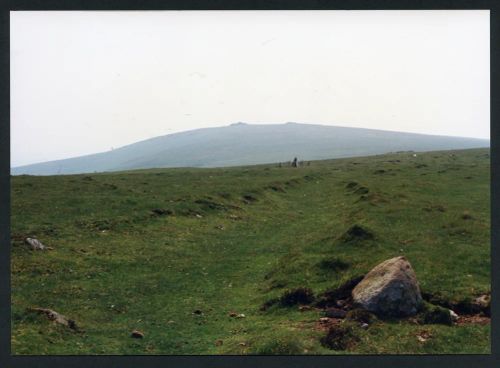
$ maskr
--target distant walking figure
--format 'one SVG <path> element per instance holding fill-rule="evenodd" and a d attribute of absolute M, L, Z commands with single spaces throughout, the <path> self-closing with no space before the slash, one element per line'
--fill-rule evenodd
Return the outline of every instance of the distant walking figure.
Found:
<path fill-rule="evenodd" d="M 295 157 L 292 163 L 292 167 L 297 167 L 297 158 Z"/>

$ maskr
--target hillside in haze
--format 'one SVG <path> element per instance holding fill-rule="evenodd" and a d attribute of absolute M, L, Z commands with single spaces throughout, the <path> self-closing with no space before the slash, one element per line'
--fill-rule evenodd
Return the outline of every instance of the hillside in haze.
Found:
<path fill-rule="evenodd" d="M 268 125 L 254 125 L 237 123 L 230 126 L 200 129 L 162 136 L 134 143 L 111 151 L 61 160 L 16 167 L 11 169 L 12 175 L 30 174 L 37 175 L 71 174 L 153 168 L 182 167 L 221 167 L 247 165 L 289 161 L 296 157 L 300 160 L 314 160 L 372 155 L 400 151 L 425 151 L 489 147 L 489 140 L 480 139 L 417 134 L 367 129 L 292 123 Z"/>

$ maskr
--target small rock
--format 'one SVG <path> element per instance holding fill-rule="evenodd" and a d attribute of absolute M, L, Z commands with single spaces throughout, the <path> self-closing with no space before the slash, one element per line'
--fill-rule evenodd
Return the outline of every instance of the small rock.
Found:
<path fill-rule="evenodd" d="M 43 251 L 46 250 L 50 250 L 54 249 L 52 247 L 48 247 L 41 243 L 38 239 L 34 238 L 26 238 L 25 241 L 29 246 L 30 244 L 31 249 L 35 251 L 39 250 Z"/>
<path fill-rule="evenodd" d="M 312 307 L 307 305 L 302 305 L 304 306 L 299 306 L 298 310 L 302 312 L 312 310 Z"/>
<path fill-rule="evenodd" d="M 240 342 L 239 345 L 241 346 L 245 346 L 248 345 L 244 342 Z"/>
<path fill-rule="evenodd" d="M 364 329 L 366 329 L 370 326 L 366 323 L 362 323 L 360 327 Z"/>
<path fill-rule="evenodd" d="M 459 316 L 452 310 L 449 310 L 452 321 L 454 322 L 458 321 Z"/>
<path fill-rule="evenodd" d="M 136 338 L 142 338 L 144 337 L 144 333 L 138 330 L 133 330 L 131 334 L 131 337 Z"/>
<path fill-rule="evenodd" d="M 331 320 L 327 317 L 322 317 L 319 319 L 320 323 L 327 323 Z"/>
<path fill-rule="evenodd" d="M 490 299 L 491 299 L 490 295 L 485 294 L 480 296 L 474 300 L 475 304 L 479 305 L 481 308 L 485 308 L 489 307 L 490 303 Z"/>
<path fill-rule="evenodd" d="M 245 314 L 239 314 L 235 317 L 238 318 L 245 318 L 246 317 Z"/>
<path fill-rule="evenodd" d="M 199 214 L 195 214 L 195 217 L 200 218 L 204 217 L 203 216 Z"/>
<path fill-rule="evenodd" d="M 28 310 L 32 312 L 34 312 L 45 315 L 48 319 L 55 322 L 66 326 L 74 330 L 77 330 L 78 328 L 75 321 L 66 317 L 63 315 L 53 310 L 44 308 L 29 308 Z"/>

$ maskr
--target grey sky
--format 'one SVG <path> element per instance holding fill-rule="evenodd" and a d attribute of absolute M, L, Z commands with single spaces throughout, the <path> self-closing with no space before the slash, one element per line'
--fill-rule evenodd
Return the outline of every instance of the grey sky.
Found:
<path fill-rule="evenodd" d="M 288 121 L 472 137 L 489 138 L 490 108 L 489 71 L 489 10 L 475 11 L 293 11 L 37 12 L 11 12 L 11 164 L 15 166 L 100 152 L 152 137 L 195 128 L 226 125 L 239 121 L 251 123 L 283 123 Z"/>

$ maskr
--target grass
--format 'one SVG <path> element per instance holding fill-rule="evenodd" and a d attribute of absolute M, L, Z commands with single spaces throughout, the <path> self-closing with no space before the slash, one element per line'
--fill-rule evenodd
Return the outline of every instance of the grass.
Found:
<path fill-rule="evenodd" d="M 288 289 L 309 288 L 317 295 L 369 270 L 390 256 L 405 255 L 415 270 L 422 290 L 452 300 L 468 299 L 490 290 L 490 174 L 489 149 L 419 153 L 416 158 L 409 152 L 358 158 L 318 161 L 297 169 L 273 165 L 212 169 L 164 169 L 111 173 L 46 177 L 12 176 L 12 353 L 17 354 L 367 354 L 490 353 L 489 325 L 416 325 L 407 320 L 379 321 L 366 330 L 354 325 L 355 343 L 347 344 L 345 351 L 330 350 L 320 343 L 325 333 L 315 328 L 321 312 L 275 305 L 262 312 L 259 306 L 273 298 L 280 298 Z M 26 310 L 30 307 L 50 308 L 76 321 L 83 331 L 70 331 Z M 55 250 L 34 253 L 21 241 L 27 236 L 35 237 Z M 145 333 L 143 340 L 129 337 L 134 328 Z M 432 336 L 423 343 L 416 338 L 423 330 Z M 360 228 L 368 231 L 372 236 L 352 237 Z M 231 317 L 229 313 L 245 314 L 244 318 Z"/>

